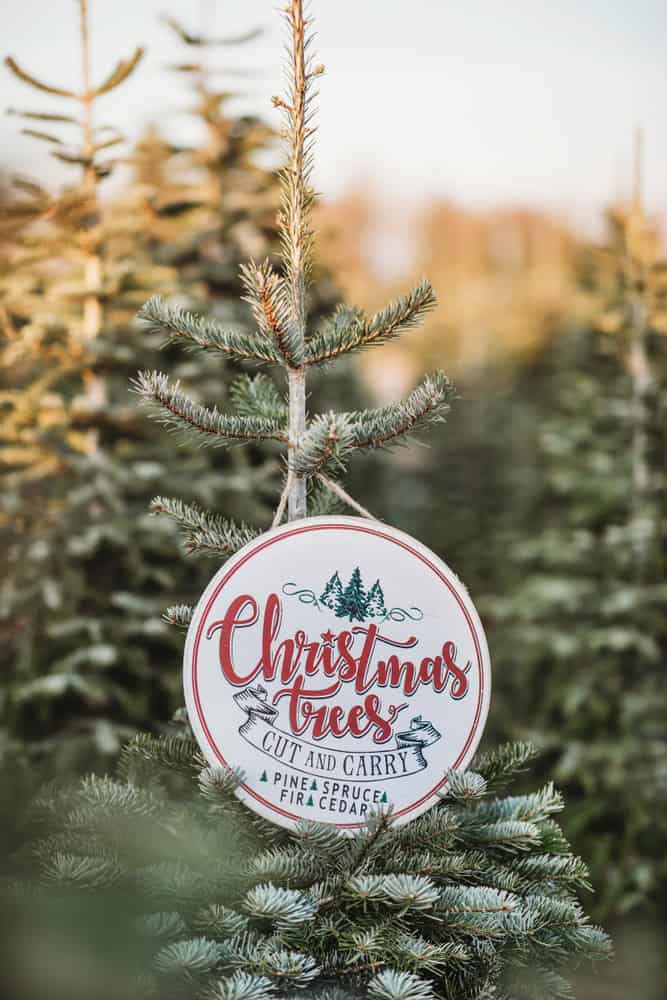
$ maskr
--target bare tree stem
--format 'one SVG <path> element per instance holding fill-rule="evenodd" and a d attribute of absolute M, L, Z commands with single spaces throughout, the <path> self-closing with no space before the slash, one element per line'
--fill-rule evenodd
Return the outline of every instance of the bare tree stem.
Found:
<path fill-rule="evenodd" d="M 302 0 L 291 0 L 287 12 L 291 31 L 292 87 L 291 104 L 287 110 L 290 118 L 289 143 L 289 161 L 286 174 L 286 202 L 283 221 L 287 277 L 291 309 L 291 339 L 298 357 L 303 357 L 305 342 L 306 310 L 305 306 L 307 235 L 307 195 L 305 181 L 306 100 L 305 27 Z M 297 369 L 290 369 L 288 375 L 289 405 L 289 436 L 288 459 L 290 466 L 306 428 L 306 372 L 303 366 Z M 307 513 L 307 486 L 305 477 L 293 475 L 288 497 L 288 521 L 304 518 Z"/>

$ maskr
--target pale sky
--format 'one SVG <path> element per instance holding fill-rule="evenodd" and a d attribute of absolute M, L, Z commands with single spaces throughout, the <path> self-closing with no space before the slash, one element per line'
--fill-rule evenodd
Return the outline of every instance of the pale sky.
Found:
<path fill-rule="evenodd" d="M 632 131 L 640 123 L 645 132 L 646 196 L 650 209 L 663 214 L 667 209 L 667 4 L 663 0 L 360 0 L 312 0 L 318 31 L 318 57 L 328 68 L 321 82 L 321 107 L 316 182 L 323 195 L 336 195 L 353 177 L 367 176 L 387 200 L 441 193 L 471 206 L 519 203 L 564 210 L 587 220 L 612 196 L 630 187 Z M 215 28 L 224 34 L 259 25 L 267 30 L 263 38 L 231 53 L 223 49 L 214 57 L 220 65 L 248 67 L 251 78 L 235 82 L 247 90 L 244 104 L 277 120 L 268 98 L 281 89 L 281 27 L 273 0 L 89 0 L 95 77 L 100 79 L 117 59 L 141 43 L 148 47 L 147 59 L 129 83 L 100 103 L 101 121 L 116 124 L 133 136 L 150 120 L 162 125 L 172 137 L 192 138 L 191 127 L 180 113 L 188 103 L 181 84 L 164 66 L 184 55 L 169 31 L 157 21 L 160 12 L 170 12 L 196 30 L 203 12 L 215 9 Z M 2 48 L 44 80 L 75 85 L 80 74 L 75 0 L 4 0 Z M 3 164 L 42 176 L 47 148 L 18 134 L 19 120 L 0 117 Z M 2 105 L 55 111 L 59 102 L 15 81 L 3 67 Z"/>

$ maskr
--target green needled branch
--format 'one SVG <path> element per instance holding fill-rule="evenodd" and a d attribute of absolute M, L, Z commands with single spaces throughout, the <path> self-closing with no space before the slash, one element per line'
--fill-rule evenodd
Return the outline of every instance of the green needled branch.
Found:
<path fill-rule="evenodd" d="M 252 360 L 266 362 L 280 362 L 281 355 L 274 345 L 264 337 L 224 329 L 215 320 L 194 314 L 186 310 L 167 304 L 160 296 L 154 296 L 143 305 L 138 314 L 139 319 L 145 321 L 148 332 L 160 332 L 166 334 L 167 343 L 182 343 L 187 349 L 217 352 L 225 356 L 239 360 Z"/>
<path fill-rule="evenodd" d="M 187 504 L 177 499 L 166 498 L 158 496 L 150 503 L 150 511 L 154 514 L 165 514 L 175 521 L 184 534 L 186 550 L 192 553 L 196 552 L 226 558 L 233 554 L 257 536 L 258 532 L 243 523 L 237 524 L 219 515 L 210 513 L 193 504 Z"/>
<path fill-rule="evenodd" d="M 397 338 L 403 332 L 416 326 L 421 320 L 437 303 L 432 287 L 428 281 L 424 280 L 409 293 L 396 300 L 368 320 L 359 310 L 342 309 L 309 340 L 306 353 L 306 361 L 311 365 L 325 363 L 345 353 L 384 343 Z"/>
<path fill-rule="evenodd" d="M 180 391 L 179 382 L 171 384 L 165 374 L 154 372 L 141 372 L 131 385 L 148 409 L 149 415 L 172 431 L 183 433 L 187 438 L 208 446 L 219 447 L 242 441 L 274 440 L 284 442 L 285 435 L 281 424 L 274 420 L 261 417 L 246 417 L 221 413 L 216 407 L 209 408 L 192 401 Z"/>
<path fill-rule="evenodd" d="M 383 448 L 402 440 L 414 430 L 444 422 L 450 407 L 450 403 L 455 391 L 453 385 L 442 372 L 437 372 L 427 378 L 409 394 L 405 400 L 379 408 L 345 415 L 351 428 L 352 448 Z"/>

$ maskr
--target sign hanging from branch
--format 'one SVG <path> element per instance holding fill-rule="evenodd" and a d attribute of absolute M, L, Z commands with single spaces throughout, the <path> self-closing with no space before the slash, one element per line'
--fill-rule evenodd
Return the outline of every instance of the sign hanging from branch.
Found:
<path fill-rule="evenodd" d="M 396 823 L 407 822 L 437 802 L 449 768 L 465 768 L 477 748 L 487 716 L 491 681 L 489 655 L 482 626 L 467 592 L 449 568 L 425 546 L 396 529 L 360 518 L 335 516 L 305 519 L 273 530 L 253 540 L 226 563 L 210 583 L 197 606 L 189 628 L 184 659 L 184 686 L 189 718 L 204 755 L 211 765 L 241 769 L 244 777 L 238 796 L 258 814 L 288 828 L 301 819 L 334 824 L 349 831 L 362 827 L 373 811 L 392 808 Z"/>

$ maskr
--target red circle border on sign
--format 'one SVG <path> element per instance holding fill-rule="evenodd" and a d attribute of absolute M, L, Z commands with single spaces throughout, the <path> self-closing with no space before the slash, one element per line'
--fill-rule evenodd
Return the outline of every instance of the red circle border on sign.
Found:
<path fill-rule="evenodd" d="M 479 639 L 475 626 L 465 605 L 455 587 L 431 561 L 407 543 L 381 531 L 361 524 L 321 523 L 297 526 L 267 539 L 258 546 L 254 547 L 225 574 L 214 590 L 203 611 L 195 637 L 192 659 L 192 686 L 198 718 L 211 748 L 220 762 L 226 767 L 231 768 L 217 746 L 206 722 L 200 699 L 197 673 L 198 665 L 198 652 L 202 634 L 212 605 L 222 589 L 239 569 L 258 552 L 284 539 L 309 531 L 330 530 L 357 531 L 373 535 L 395 544 L 409 552 L 432 570 L 449 590 L 463 613 L 471 633 L 476 652 L 479 677 L 479 690 L 475 716 L 466 743 L 451 768 L 456 768 L 464 758 L 475 736 L 479 723 L 484 697 L 484 676 L 483 661 Z M 285 810 L 273 804 L 244 783 L 239 785 L 248 794 L 271 811 L 291 820 L 300 821 L 303 817 Z M 397 817 L 414 810 L 442 789 L 447 780 L 446 775 L 428 792 L 415 802 L 392 814 Z M 364 827 L 365 821 L 354 823 L 331 823 L 338 828 L 357 829 Z"/>

